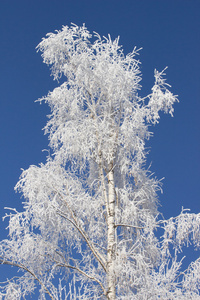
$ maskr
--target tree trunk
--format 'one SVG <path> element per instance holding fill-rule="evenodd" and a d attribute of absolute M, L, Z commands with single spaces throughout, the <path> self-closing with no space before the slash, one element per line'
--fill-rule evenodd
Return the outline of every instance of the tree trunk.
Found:
<path fill-rule="evenodd" d="M 108 174 L 108 230 L 107 235 L 108 233 L 107 240 L 107 271 L 107 279 L 108 289 L 107 298 L 110 300 L 115 300 L 116 291 L 115 284 L 115 273 L 114 269 L 115 253 L 115 199 L 114 180 L 114 176 L 113 167 L 112 165 Z"/>

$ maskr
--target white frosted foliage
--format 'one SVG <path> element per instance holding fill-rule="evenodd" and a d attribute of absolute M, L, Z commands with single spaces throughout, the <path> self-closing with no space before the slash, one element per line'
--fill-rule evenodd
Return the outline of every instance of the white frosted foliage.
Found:
<path fill-rule="evenodd" d="M 50 66 L 53 78 L 63 83 L 38 101 L 45 102 L 51 107 L 51 113 L 44 129 L 49 138 L 50 151 L 46 163 L 24 169 L 15 189 L 24 196 L 24 209 L 21 213 L 11 208 L 5 217 L 9 218 L 9 238 L 0 242 L 0 262 L 5 265 L 14 266 L 20 271 L 17 275 L 0 284 L 0 299 L 21 299 L 34 292 L 37 287 L 41 299 L 67 300 L 78 299 L 142 299 L 200 299 L 199 290 L 199 260 L 192 262 L 184 272 L 182 268 L 181 250 L 192 244 L 198 249 L 200 245 L 200 215 L 195 215 L 183 210 L 179 216 L 164 220 L 157 211 L 158 199 L 157 193 L 161 190 L 161 184 L 145 166 L 146 159 L 145 142 L 151 137 L 150 126 L 159 122 L 160 110 L 173 115 L 173 105 L 178 99 L 168 90 L 169 86 L 165 81 L 164 72 L 155 71 L 155 83 L 150 94 L 143 98 L 139 97 L 141 76 L 139 67 L 138 52 L 136 48 L 128 55 L 124 54 L 118 38 L 113 41 L 110 36 L 101 38 L 97 33 L 90 34 L 85 26 L 79 27 L 74 25 L 64 27 L 59 31 L 48 34 L 36 48 L 42 52 L 43 62 Z"/>

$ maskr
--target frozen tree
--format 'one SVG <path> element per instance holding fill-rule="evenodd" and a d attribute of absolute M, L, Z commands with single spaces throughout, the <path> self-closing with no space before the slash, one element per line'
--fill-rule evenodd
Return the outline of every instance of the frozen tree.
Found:
<path fill-rule="evenodd" d="M 160 110 L 173 115 L 173 104 L 177 99 L 169 90 L 164 78 L 164 72 L 155 71 L 155 83 L 150 94 L 143 99 L 139 95 L 141 77 L 137 57 L 138 52 L 136 48 L 126 56 L 119 44 L 119 39 L 111 40 L 110 36 L 101 38 L 97 33 L 90 34 L 84 25 L 80 27 L 74 25 L 63 27 L 61 31 L 48 34 L 36 48 L 42 52 L 43 62 L 50 66 L 53 77 L 62 83 L 45 97 L 38 100 L 49 104 L 51 111 L 45 130 L 49 137 L 50 148 L 46 163 L 38 166 L 33 165 L 23 172 L 15 189 L 23 194 L 24 199 L 24 209 L 21 213 L 14 209 L 5 216 L 9 218 L 9 238 L 0 242 L 0 264 L 18 267 L 19 271 L 16 276 L 0 284 L 0 299 L 21 299 L 34 292 L 39 287 L 39 299 L 122 299 L 200 299 L 200 260 L 193 261 L 184 272 L 182 265 L 182 260 L 179 255 L 183 247 L 193 243 L 195 247 L 200 247 L 200 215 L 192 214 L 183 209 L 179 216 L 164 220 L 157 210 L 157 192 L 162 189 L 160 183 L 145 166 L 146 159 L 145 142 L 153 135 L 149 130 L 150 125 L 158 123 Z"/>

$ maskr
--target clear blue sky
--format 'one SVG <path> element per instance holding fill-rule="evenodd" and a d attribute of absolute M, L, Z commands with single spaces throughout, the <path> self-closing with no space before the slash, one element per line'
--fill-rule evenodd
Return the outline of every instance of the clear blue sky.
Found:
<path fill-rule="evenodd" d="M 158 178 L 166 177 L 163 181 L 163 193 L 160 197 L 161 205 L 160 209 L 166 218 L 179 214 L 182 206 L 186 208 L 191 208 L 191 212 L 200 212 L 200 206 L 200 155 L 200 116 L 200 0 L 194 0 L 88 0 L 0 0 L 0 145 L 0 218 L 5 214 L 4 206 L 21 208 L 21 202 L 20 195 L 14 193 L 13 188 L 17 181 L 21 172 L 20 168 L 26 169 L 31 164 L 37 164 L 45 160 L 46 155 L 41 149 L 48 149 L 48 141 L 42 130 L 46 122 L 46 115 L 49 111 L 47 107 L 33 101 L 45 95 L 57 85 L 50 76 L 50 72 L 47 66 L 43 64 L 40 54 L 34 50 L 37 45 L 46 34 L 72 22 L 78 25 L 85 23 L 90 31 L 95 31 L 102 35 L 110 33 L 112 38 L 120 36 L 120 40 L 126 54 L 135 46 L 144 48 L 140 51 L 141 69 L 143 75 L 142 88 L 142 95 L 150 93 L 153 82 L 154 67 L 160 71 L 168 65 L 167 76 L 167 82 L 172 85 L 171 91 L 179 96 L 180 103 L 175 105 L 174 119 L 167 115 L 162 114 L 160 124 L 153 128 L 154 136 L 147 145 L 151 147 L 148 162 L 152 162 L 151 169 Z M 7 223 L 0 220 L 0 240 L 6 233 L 3 229 Z"/>

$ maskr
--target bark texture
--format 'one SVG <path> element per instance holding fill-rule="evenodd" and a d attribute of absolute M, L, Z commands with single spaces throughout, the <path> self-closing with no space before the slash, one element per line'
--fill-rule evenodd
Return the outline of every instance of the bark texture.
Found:
<path fill-rule="evenodd" d="M 108 233 L 107 240 L 108 238 L 107 249 L 107 269 L 108 287 L 108 291 L 107 298 L 110 300 L 114 300 L 116 295 L 115 278 L 114 266 L 115 258 L 115 200 L 114 179 L 114 173 L 113 168 L 112 166 L 108 174 Z"/>

